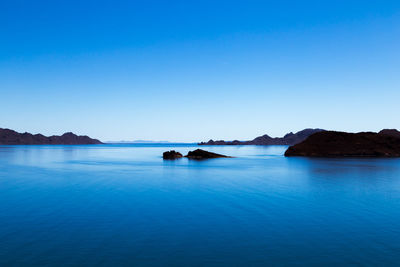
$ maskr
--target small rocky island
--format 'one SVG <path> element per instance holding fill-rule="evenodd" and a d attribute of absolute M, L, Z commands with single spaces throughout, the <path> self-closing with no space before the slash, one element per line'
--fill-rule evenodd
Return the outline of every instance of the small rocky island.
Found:
<path fill-rule="evenodd" d="M 93 139 L 87 136 L 79 136 L 70 132 L 64 134 L 60 136 L 55 135 L 47 137 L 41 134 L 33 134 L 25 132 L 26 133 L 19 133 L 13 130 L 0 128 L 0 145 L 75 145 L 98 144 L 102 144 L 102 142 L 96 139 Z"/>
<path fill-rule="evenodd" d="M 190 159 L 198 159 L 196 160 L 215 158 L 229 158 L 231 157 L 227 156 L 211 152 L 200 149 L 196 149 L 196 150 L 188 152 L 188 154 L 184 157 L 186 157 Z"/>
<path fill-rule="evenodd" d="M 193 159 L 198 160 L 216 158 L 231 158 L 231 157 L 211 152 L 200 149 L 197 149 L 193 151 L 189 151 L 188 153 L 185 157 L 189 159 Z M 178 159 L 183 157 L 182 154 L 174 150 L 170 150 L 172 151 L 167 151 L 163 153 L 163 159 L 168 160 L 173 160 Z"/>
<path fill-rule="evenodd" d="M 302 142 L 298 144 L 289 147 L 285 153 L 285 156 L 328 157 L 400 157 L 400 132 L 396 130 L 383 130 L 378 133 L 371 132 L 351 133 L 332 131 L 319 132 L 312 135 Z"/>
<path fill-rule="evenodd" d="M 163 159 L 170 160 L 178 159 L 183 157 L 184 156 L 180 153 L 174 150 L 170 150 L 172 151 L 167 151 L 163 153 Z"/>

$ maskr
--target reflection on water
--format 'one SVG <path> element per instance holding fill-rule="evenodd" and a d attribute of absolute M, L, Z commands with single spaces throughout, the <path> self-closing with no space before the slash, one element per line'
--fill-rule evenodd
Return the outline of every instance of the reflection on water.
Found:
<path fill-rule="evenodd" d="M 231 146 L 201 147 L 207 150 L 236 157 L 193 162 L 185 158 L 175 161 L 162 161 L 162 152 L 173 149 L 185 154 L 197 146 L 182 144 L 147 144 L 142 145 L 48 146 L 0 146 L 0 265 L 127 265 L 171 265 L 175 266 L 198 265 L 307 265 L 396 265 L 400 259 L 400 159 L 326 159 L 286 158 L 282 156 L 286 146 Z"/>

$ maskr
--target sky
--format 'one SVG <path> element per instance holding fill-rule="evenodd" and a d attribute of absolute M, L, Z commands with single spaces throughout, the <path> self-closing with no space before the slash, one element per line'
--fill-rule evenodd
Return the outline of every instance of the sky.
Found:
<path fill-rule="evenodd" d="M 248 140 L 263 134 L 278 136 L 308 128 L 319 128 L 352 132 L 365 131 L 377 131 L 384 128 L 400 128 L 400 1 L 307 1 L 151 1 L 49 1 L 0 1 L 0 127 L 48 135 L 59 134 L 70 131 L 107 141 L 116 140 L 165 140 L 179 142 L 194 142 L 212 139 Z"/>

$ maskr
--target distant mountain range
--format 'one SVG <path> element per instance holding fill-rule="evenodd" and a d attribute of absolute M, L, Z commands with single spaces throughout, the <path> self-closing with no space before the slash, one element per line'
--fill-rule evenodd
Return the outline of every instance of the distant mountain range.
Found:
<path fill-rule="evenodd" d="M 252 140 L 248 141 L 240 141 L 236 140 L 232 141 L 226 141 L 222 140 L 216 141 L 210 140 L 207 142 L 202 142 L 198 145 L 293 145 L 301 142 L 308 138 L 311 135 L 318 132 L 326 131 L 322 129 L 313 129 L 309 128 L 303 130 L 296 133 L 291 132 L 282 137 L 277 137 L 273 138 L 268 135 L 259 136 Z"/>
<path fill-rule="evenodd" d="M 0 145 L 43 145 L 47 144 L 52 145 L 72 145 L 95 144 L 102 144 L 102 142 L 96 139 L 93 139 L 87 136 L 79 136 L 74 134 L 70 132 L 65 133 L 59 137 L 55 135 L 47 137 L 41 134 L 33 134 L 25 132 L 26 133 L 19 133 L 13 130 L 0 128 Z"/>

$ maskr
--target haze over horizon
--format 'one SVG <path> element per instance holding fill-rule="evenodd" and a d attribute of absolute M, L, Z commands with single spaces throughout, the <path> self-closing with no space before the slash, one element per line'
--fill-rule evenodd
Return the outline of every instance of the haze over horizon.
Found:
<path fill-rule="evenodd" d="M 319 128 L 353 132 L 364 131 L 378 131 L 385 128 L 399 128 L 400 70 L 400 1 L 249 1 L 243 2 L 221 1 L 204 1 L 197 3 L 181 1 L 56 1 L 13 1 L 0 3 L 0 91 L 2 98 L 0 128 L 8 128 L 21 132 L 41 133 L 45 135 L 57 135 L 70 131 L 102 140 L 160 140 L 190 142 L 205 141 L 210 139 L 249 140 L 264 134 L 277 137 L 306 128 Z"/>

